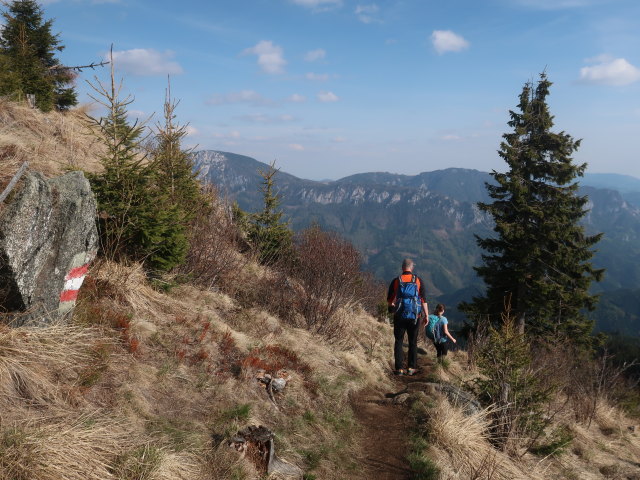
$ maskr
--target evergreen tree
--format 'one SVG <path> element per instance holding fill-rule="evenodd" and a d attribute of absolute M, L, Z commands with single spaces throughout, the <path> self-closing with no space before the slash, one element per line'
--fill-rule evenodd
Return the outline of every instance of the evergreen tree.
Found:
<path fill-rule="evenodd" d="M 37 107 L 44 111 L 49 111 L 54 107 L 63 110 L 77 104 L 76 93 L 70 85 L 74 78 L 73 71 L 62 66 L 54 54 L 64 49 L 59 40 L 59 34 L 51 34 L 52 20 L 43 20 L 44 11 L 35 0 L 15 0 L 7 4 L 7 10 L 1 13 L 5 24 L 0 26 L 0 53 L 8 60 L 5 74 L 0 74 L 0 94 L 13 94 L 22 99 L 27 94 L 35 94 Z M 11 74 L 11 78 L 19 78 L 18 86 L 8 80 L 6 72 Z"/>
<path fill-rule="evenodd" d="M 280 196 L 274 192 L 275 183 L 274 178 L 278 170 L 273 162 L 268 170 L 259 172 L 263 179 L 260 190 L 263 195 L 263 211 L 252 214 L 249 220 L 249 227 L 248 238 L 258 252 L 260 263 L 273 265 L 283 260 L 290 259 L 292 254 L 293 236 L 287 222 L 282 221 L 283 212 L 280 208 Z"/>
<path fill-rule="evenodd" d="M 175 124 L 175 109 L 179 103 L 172 101 L 169 84 L 164 105 L 164 123 L 156 125 L 155 144 L 152 153 L 156 187 L 164 194 L 165 208 L 175 213 L 171 220 L 173 224 L 171 241 L 165 243 L 164 247 L 168 249 L 167 256 L 181 262 L 185 255 L 188 247 L 187 232 L 189 224 L 197 212 L 208 207 L 200 190 L 200 184 L 197 179 L 197 174 L 194 170 L 194 164 L 191 152 L 183 149 L 181 145 L 183 138 L 187 135 L 186 127 Z M 158 255 L 162 256 L 162 245 Z"/>
<path fill-rule="evenodd" d="M 192 151 L 183 149 L 182 142 L 187 134 L 187 125 L 176 125 L 175 110 L 179 103 L 172 100 L 169 85 L 164 105 L 164 123 L 157 124 L 153 152 L 154 167 L 157 174 L 157 183 L 160 189 L 166 192 L 169 200 L 173 204 L 178 205 L 182 212 L 182 222 L 186 225 L 198 210 L 204 206 L 200 186 L 194 166 Z"/>
<path fill-rule="evenodd" d="M 92 86 L 101 98 L 91 97 L 108 110 L 107 116 L 97 119 L 89 117 L 98 137 L 106 145 L 106 153 L 101 159 L 104 171 L 89 177 L 98 202 L 99 218 L 98 222 L 102 253 L 110 258 L 119 259 L 126 258 L 143 262 L 152 269 L 169 270 L 184 258 L 186 244 L 183 231 L 176 228 L 175 219 L 181 212 L 167 200 L 167 194 L 160 190 L 156 182 L 157 175 L 153 167 L 141 153 L 141 143 L 143 139 L 144 126 L 137 123 L 130 124 L 127 118 L 127 106 L 133 102 L 131 96 L 121 100 L 119 95 L 122 85 L 115 86 L 112 61 L 111 84 L 108 88 L 98 82 Z"/>
<path fill-rule="evenodd" d="M 564 132 L 552 133 L 553 122 L 546 101 L 551 83 L 543 72 L 536 86 L 531 83 L 524 84 L 517 111 L 510 111 L 512 132 L 504 134 L 499 153 L 508 165 L 507 173 L 491 172 L 496 183 L 485 185 L 494 203 L 479 203 L 479 208 L 494 217 L 496 236 L 477 239 L 478 245 L 488 253 L 482 255 L 484 265 L 474 268 L 487 285 L 485 296 L 475 297 L 470 304 L 462 304 L 461 309 L 472 314 L 487 314 L 497 323 L 503 310 L 505 297 L 509 296 L 521 332 L 526 321 L 530 332 L 539 335 L 565 335 L 581 343 L 587 342 L 593 325 L 582 313 L 582 309 L 593 310 L 598 298 L 588 292 L 590 283 L 601 279 L 604 270 L 594 269 L 590 262 L 593 255 L 591 248 L 602 235 L 587 236 L 579 222 L 586 212 L 587 197 L 577 195 L 578 184 L 574 180 L 583 175 L 587 164 L 575 165 L 571 157 L 581 143 Z"/>
<path fill-rule="evenodd" d="M 498 445 L 505 449 L 517 448 L 518 444 L 528 437 L 536 438 L 542 431 L 548 422 L 544 419 L 545 407 L 555 388 L 555 385 L 543 385 L 542 379 L 548 373 L 535 368 L 530 347 L 524 335 L 518 332 L 509 308 L 509 299 L 501 316 L 501 325 L 497 327 L 489 327 L 489 335 L 478 353 L 478 368 L 482 376 L 475 379 L 480 399 L 486 406 L 493 405 L 490 412 L 492 440 Z"/>

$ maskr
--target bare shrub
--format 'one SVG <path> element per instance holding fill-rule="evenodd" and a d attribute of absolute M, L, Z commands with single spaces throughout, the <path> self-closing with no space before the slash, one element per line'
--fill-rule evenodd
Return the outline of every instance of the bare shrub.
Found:
<path fill-rule="evenodd" d="M 318 226 L 313 226 L 298 235 L 295 246 L 297 257 L 294 276 L 300 281 L 303 289 L 300 307 L 308 328 L 329 337 L 339 337 L 344 329 L 343 321 L 336 314 L 341 307 L 348 307 L 357 303 L 363 278 L 360 272 L 361 255 L 352 244 L 335 233 L 322 231 Z"/>
<path fill-rule="evenodd" d="M 569 363 L 569 370 L 564 387 L 564 391 L 571 405 L 573 412 L 576 421 L 590 425 L 596 415 L 598 403 L 614 400 L 616 393 L 622 389 L 627 390 L 629 386 L 625 381 L 624 372 L 636 363 L 619 366 L 614 364 L 613 357 L 605 350 L 595 357 L 588 352 L 582 351 L 574 347 L 569 347 L 564 354 Z"/>
<path fill-rule="evenodd" d="M 243 243 L 242 235 L 232 219 L 230 207 L 221 200 L 216 188 L 208 183 L 204 188 L 204 195 L 210 208 L 197 212 L 189 230 L 189 249 L 184 263 L 175 268 L 175 272 L 186 277 L 195 284 L 204 287 L 223 286 L 230 281 L 229 274 L 238 270 L 248 261 L 238 252 Z"/>

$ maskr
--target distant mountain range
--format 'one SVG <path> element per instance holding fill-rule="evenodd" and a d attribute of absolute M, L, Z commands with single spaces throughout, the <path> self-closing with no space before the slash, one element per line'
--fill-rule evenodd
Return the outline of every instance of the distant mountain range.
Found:
<path fill-rule="evenodd" d="M 411 176 L 379 172 L 357 174 L 337 180 L 320 182 L 302 179 L 284 172 L 277 173 L 276 184 L 282 198 L 282 206 L 295 231 L 315 223 L 344 235 L 361 250 L 367 268 L 386 281 L 397 275 L 401 259 L 408 256 L 416 260 L 418 272 L 424 277 L 432 298 L 454 305 L 484 288 L 472 268 L 480 262 L 480 252 L 475 243 L 474 234 L 486 236 L 492 233 L 492 220 L 477 209 L 476 202 L 489 200 L 484 184 L 493 180 L 488 173 L 470 169 L 450 168 Z M 605 280 L 593 288 L 601 293 L 616 304 L 620 304 L 618 291 L 637 288 L 640 283 L 640 205 L 632 199 L 640 199 L 640 180 L 628 176 L 608 174 L 591 174 L 580 180 L 580 195 L 588 195 L 590 211 L 583 220 L 588 233 L 605 232 L 603 240 L 598 244 L 594 264 L 607 269 Z M 231 153 L 207 150 L 195 153 L 196 166 L 202 178 L 215 184 L 246 211 L 255 211 L 261 208 L 262 199 L 258 189 L 261 179 L 259 171 L 270 167 L 252 158 Z M 640 336 L 640 304 L 635 312 L 615 322 L 615 328 L 624 333 Z"/>

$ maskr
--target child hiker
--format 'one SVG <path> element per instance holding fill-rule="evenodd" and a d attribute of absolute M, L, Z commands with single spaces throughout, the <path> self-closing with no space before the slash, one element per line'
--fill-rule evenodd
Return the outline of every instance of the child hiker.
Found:
<path fill-rule="evenodd" d="M 435 314 L 429 315 L 428 321 L 425 330 L 425 335 L 433 341 L 437 354 L 437 358 L 440 359 L 446 356 L 449 349 L 449 345 L 448 341 L 450 340 L 455 344 L 456 340 L 450 333 L 448 329 L 448 320 L 444 315 L 445 307 L 442 303 L 435 306 Z"/>

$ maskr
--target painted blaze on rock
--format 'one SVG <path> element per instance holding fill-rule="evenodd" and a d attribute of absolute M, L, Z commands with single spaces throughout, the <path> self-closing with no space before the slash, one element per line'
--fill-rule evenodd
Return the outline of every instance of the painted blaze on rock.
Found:
<path fill-rule="evenodd" d="M 88 181 L 81 172 L 72 172 L 49 181 L 37 173 L 29 173 L 25 176 L 22 187 L 11 202 L 0 214 L 0 309 L 11 312 L 28 311 L 28 315 L 23 317 L 23 323 L 40 322 L 44 317 L 52 319 L 68 312 L 72 309 L 89 264 L 95 257 L 98 237 L 95 223 L 96 203 Z"/>

